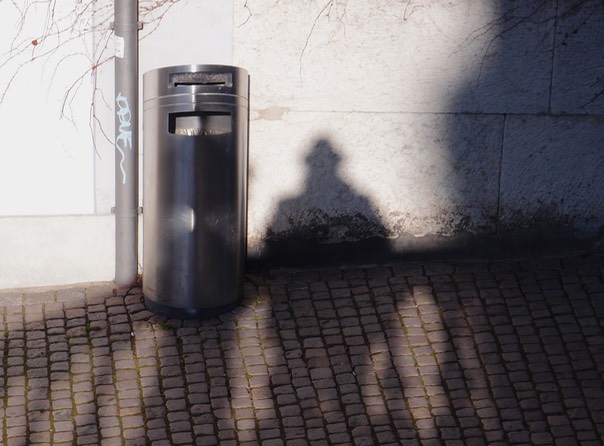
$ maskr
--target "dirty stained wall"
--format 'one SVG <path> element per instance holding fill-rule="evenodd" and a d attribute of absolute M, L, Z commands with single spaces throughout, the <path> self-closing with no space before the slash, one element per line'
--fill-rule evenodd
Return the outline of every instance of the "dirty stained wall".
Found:
<path fill-rule="evenodd" d="M 376 0 L 368 3 L 356 0 L 235 0 L 234 63 L 249 69 L 252 84 L 250 149 L 249 256 L 263 258 L 314 241 L 323 245 L 376 238 L 382 248 L 399 252 L 438 250 L 463 239 L 500 239 L 528 228 L 531 239 L 545 234 L 596 238 L 604 223 L 604 95 L 604 55 L 599 49 L 604 38 L 604 6 L 601 1 L 516 2 L 503 0 L 446 2 L 430 0 Z"/>

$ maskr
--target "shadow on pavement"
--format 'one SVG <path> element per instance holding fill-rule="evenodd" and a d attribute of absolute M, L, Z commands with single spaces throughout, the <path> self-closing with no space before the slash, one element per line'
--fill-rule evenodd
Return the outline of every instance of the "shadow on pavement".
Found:
<path fill-rule="evenodd" d="M 554 258 L 530 261 L 488 261 L 411 262 L 371 267 L 275 271 L 270 275 L 249 275 L 244 302 L 234 310 L 204 321 L 168 319 L 145 310 L 140 289 L 114 291 L 109 287 L 62 290 L 3 299 L 0 308 L 2 359 L 2 444 L 100 444 L 104 445 L 241 444 L 285 445 L 414 444 L 601 444 L 604 422 L 604 257 Z"/>

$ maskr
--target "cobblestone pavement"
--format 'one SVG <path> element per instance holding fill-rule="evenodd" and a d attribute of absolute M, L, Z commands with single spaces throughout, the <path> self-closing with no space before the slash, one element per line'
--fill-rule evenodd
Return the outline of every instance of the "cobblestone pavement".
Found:
<path fill-rule="evenodd" d="M 200 321 L 167 320 L 144 309 L 140 288 L 120 290 L 107 283 L 49 290 L 0 292 L 0 343 L 2 358 L 0 381 L 0 444 L 5 445 L 299 445 L 479 445 L 484 444 L 601 445 L 604 434 L 604 257 L 598 256 L 515 261 L 411 263 L 374 267 L 274 272 L 246 277 L 246 296 L 240 307 L 217 318 Z"/>

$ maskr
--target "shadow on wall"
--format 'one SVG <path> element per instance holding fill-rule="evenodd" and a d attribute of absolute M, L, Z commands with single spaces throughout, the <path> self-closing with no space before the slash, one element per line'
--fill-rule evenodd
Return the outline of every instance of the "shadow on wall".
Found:
<path fill-rule="evenodd" d="M 312 145 L 305 160 L 305 172 L 304 189 L 299 195 L 282 200 L 279 204 L 266 235 L 266 248 L 260 257 L 280 266 L 295 266 L 310 263 L 316 264 L 360 260 L 365 262 L 384 257 L 390 250 L 387 231 L 367 197 L 362 195 L 343 179 L 340 170 L 341 157 L 330 139 L 323 137 L 316 140 Z"/>
<path fill-rule="evenodd" d="M 557 2 L 495 2 L 495 19 L 484 27 L 493 37 L 484 46 L 480 63 L 456 89 L 445 132 L 453 136 L 447 147 L 452 159 L 459 160 L 454 170 L 458 173 L 459 194 L 466 207 L 467 227 L 463 229 L 473 234 L 472 248 L 489 244 L 491 248 L 481 250 L 490 254 L 539 254 L 559 250 L 591 251 L 602 233 L 604 221 L 602 194 L 604 158 L 600 142 L 604 134 L 602 123 L 602 58 L 594 42 L 604 35 L 599 21 L 604 17 L 604 5 L 601 1 L 583 0 Z"/>
<path fill-rule="evenodd" d="M 573 56 L 580 50 L 594 52 L 593 41 L 582 34 L 597 31 L 591 22 L 604 14 L 604 6 L 599 2 L 585 1 L 559 9 L 546 2 L 532 2 L 514 6 L 513 2 L 500 2 L 493 19 L 485 28 L 494 37 L 485 46 L 483 57 L 456 90 L 442 128 L 443 162 L 451 163 L 441 170 L 450 176 L 442 184 L 451 191 L 444 217 L 459 223 L 444 235 L 432 234 L 422 237 L 391 233 L 368 199 L 346 182 L 340 171 L 341 158 L 335 141 L 323 136 L 311 145 L 306 160 L 304 190 L 298 195 L 281 201 L 268 228 L 258 261 L 270 265 L 291 266 L 354 263 L 365 264 L 450 255 L 475 256 L 545 254 L 562 250 L 591 251 L 603 221 L 600 189 L 604 183 L 602 150 L 596 150 L 603 136 L 601 122 L 601 83 L 590 85 L 584 75 L 568 69 L 561 61 L 579 62 L 596 77 L 602 74 L 600 68 L 587 66 L 592 62 Z M 589 108 L 576 109 L 582 95 Z"/>

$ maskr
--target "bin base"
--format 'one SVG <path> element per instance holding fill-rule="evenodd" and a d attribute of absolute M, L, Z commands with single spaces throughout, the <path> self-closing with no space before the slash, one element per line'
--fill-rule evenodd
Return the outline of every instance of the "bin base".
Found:
<path fill-rule="evenodd" d="M 238 303 L 235 303 L 217 307 L 209 308 L 178 308 L 160 304 L 152 300 L 145 297 L 143 302 L 148 310 L 165 316 L 172 319 L 203 319 L 213 317 L 230 310 L 238 306 Z"/>

